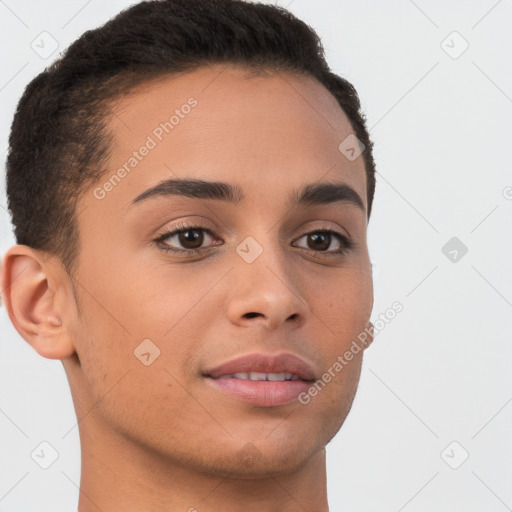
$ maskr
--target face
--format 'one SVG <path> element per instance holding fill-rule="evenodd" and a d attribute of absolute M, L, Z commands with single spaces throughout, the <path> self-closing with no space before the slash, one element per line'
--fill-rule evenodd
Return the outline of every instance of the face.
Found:
<path fill-rule="evenodd" d="M 116 102 L 116 112 L 108 126 L 114 140 L 106 177 L 85 193 L 79 203 L 80 254 L 75 285 L 82 309 L 69 329 L 81 365 L 66 368 L 75 400 L 88 415 L 79 426 L 84 429 L 93 422 L 145 448 L 196 470 L 252 477 L 297 469 L 324 447 L 340 428 L 350 409 L 359 379 L 363 350 L 358 353 L 306 404 L 272 390 L 266 401 L 252 388 L 244 395 L 228 393 L 205 375 L 214 368 L 241 355 L 291 353 L 304 361 L 318 381 L 368 325 L 373 302 L 371 272 L 367 246 L 366 181 L 363 158 L 347 159 L 337 147 L 354 130 L 333 97 L 315 79 L 278 74 L 250 78 L 245 70 L 216 66 L 140 86 L 132 95 Z M 161 185 L 169 179 L 221 182 L 232 188 L 232 194 L 195 197 L 189 186 L 187 195 L 178 195 L 176 185 Z M 297 201 L 304 187 L 325 184 L 346 185 L 334 200 Z M 240 462 L 250 446 L 252 464 Z"/>

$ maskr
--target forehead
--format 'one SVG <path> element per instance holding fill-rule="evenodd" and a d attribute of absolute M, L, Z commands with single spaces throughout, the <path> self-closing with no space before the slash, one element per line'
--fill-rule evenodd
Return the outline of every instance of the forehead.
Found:
<path fill-rule="evenodd" d="M 362 157 L 350 162 L 339 150 L 340 143 L 353 132 L 350 122 L 332 95 L 313 77 L 276 73 L 254 76 L 244 69 L 229 65 L 214 65 L 180 75 L 163 77 L 141 85 L 114 104 L 114 114 L 107 125 L 113 139 L 109 168 L 102 182 L 117 173 L 122 176 L 109 188 L 108 203 L 123 208 L 148 187 L 171 177 L 234 183 L 244 189 L 248 200 L 253 196 L 270 195 L 276 196 L 304 183 L 328 181 L 344 182 L 357 190 L 366 203 L 364 162 Z"/>

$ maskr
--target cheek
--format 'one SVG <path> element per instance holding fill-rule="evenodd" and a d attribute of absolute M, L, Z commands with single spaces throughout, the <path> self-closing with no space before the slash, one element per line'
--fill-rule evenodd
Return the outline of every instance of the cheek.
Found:
<path fill-rule="evenodd" d="M 181 371 L 180 363 L 185 356 L 179 343 L 172 345 L 171 340 L 164 341 L 153 338 L 156 342 L 153 346 L 150 337 L 143 335 L 135 329 L 132 324 L 124 323 L 129 333 L 101 307 L 96 302 L 85 299 L 84 304 L 84 317 L 79 330 L 75 335 L 77 351 L 81 366 L 79 392 L 85 403 L 82 415 L 91 412 L 87 416 L 91 422 L 98 417 L 112 428 L 132 437 L 147 428 L 147 431 L 177 427 L 182 416 L 180 412 L 190 407 L 191 401 L 183 386 L 186 378 Z M 151 319 L 139 312 L 143 317 L 145 323 L 150 324 Z M 144 349 L 138 350 L 141 345 Z"/>
<path fill-rule="evenodd" d="M 367 345 L 361 342 L 361 334 L 365 334 L 365 340 L 373 302 L 373 290 L 371 273 L 365 269 L 358 271 L 340 270 L 337 277 L 324 281 L 323 292 L 310 293 L 312 310 L 316 317 L 316 323 L 323 334 L 321 338 L 323 357 L 323 372 L 315 386 L 311 388 L 304 400 L 325 419 L 326 427 L 334 432 L 340 427 L 349 411 L 356 393 L 361 371 L 364 350 Z"/>
<path fill-rule="evenodd" d="M 333 417 L 340 418 L 340 411 L 348 412 L 355 394 L 359 380 L 365 346 L 360 341 L 362 333 L 366 333 L 373 303 L 373 293 L 372 282 L 367 272 L 356 273 L 347 271 L 338 281 L 332 280 L 326 288 L 324 294 L 318 294 L 318 299 L 313 308 L 319 320 L 318 324 L 325 334 L 322 341 L 324 353 L 322 382 L 318 387 L 319 406 L 335 413 Z"/>
<path fill-rule="evenodd" d="M 214 288 L 219 279 L 220 271 L 200 270 L 192 265 L 181 264 L 173 266 L 161 261 L 146 261 L 142 258 L 138 261 L 124 261 L 125 267 L 120 264 L 118 268 L 113 269 L 115 286 L 111 283 L 106 283 L 101 291 L 105 297 L 105 302 L 110 305 L 112 316 L 129 331 L 133 342 L 147 338 L 163 342 L 188 324 L 197 325 L 191 319 L 201 307 L 205 296 L 210 289 Z"/>
<path fill-rule="evenodd" d="M 367 327 L 370 317 L 373 304 L 373 289 L 371 277 L 368 272 L 347 272 L 325 282 L 322 293 L 311 294 L 314 310 L 321 324 L 323 324 L 331 336 L 337 343 L 342 345 L 348 343 Z"/>

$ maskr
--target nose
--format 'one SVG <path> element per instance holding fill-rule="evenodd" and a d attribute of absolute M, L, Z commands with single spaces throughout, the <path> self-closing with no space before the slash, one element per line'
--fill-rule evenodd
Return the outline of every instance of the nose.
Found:
<path fill-rule="evenodd" d="M 249 264 L 241 258 L 235 265 L 232 274 L 233 283 L 228 305 L 228 315 L 231 322 L 236 325 L 247 327 L 258 323 L 269 330 L 274 330 L 285 323 L 298 327 L 302 326 L 310 310 L 301 290 L 300 276 L 284 260 L 284 256 L 279 256 L 276 251 L 265 250 L 258 258 Z"/>

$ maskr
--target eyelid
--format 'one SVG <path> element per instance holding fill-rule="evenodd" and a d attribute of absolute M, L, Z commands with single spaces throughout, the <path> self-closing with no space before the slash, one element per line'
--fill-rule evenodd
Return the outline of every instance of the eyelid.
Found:
<path fill-rule="evenodd" d="M 159 229 L 153 239 L 153 241 L 162 239 L 173 234 L 177 231 L 180 231 L 190 229 L 198 229 L 203 230 L 207 232 L 211 235 L 215 235 L 215 228 L 213 224 L 209 221 L 201 217 L 202 218 L 197 219 L 177 220 L 174 224 L 170 225 L 171 223 L 169 222 Z"/>

